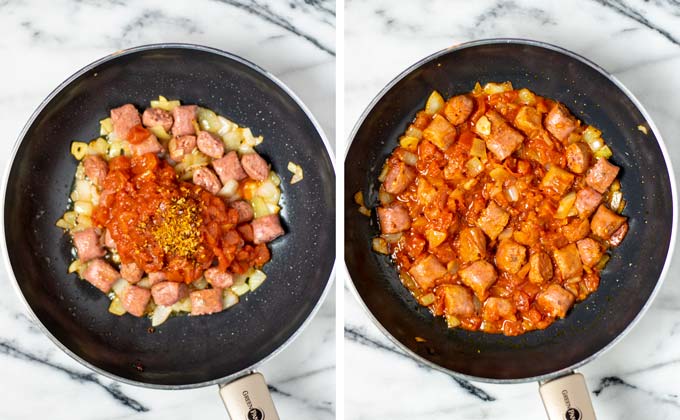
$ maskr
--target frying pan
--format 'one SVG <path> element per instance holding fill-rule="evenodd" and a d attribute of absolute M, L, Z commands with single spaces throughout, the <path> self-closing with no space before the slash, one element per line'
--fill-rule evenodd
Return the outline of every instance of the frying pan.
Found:
<path fill-rule="evenodd" d="M 235 55 L 203 46 L 182 44 L 155 44 L 117 52 L 87 66 L 69 78 L 45 99 L 29 120 L 17 141 L 6 177 L 2 226 L 5 262 L 11 268 L 18 291 L 43 332 L 71 357 L 98 373 L 129 384 L 164 389 L 181 389 L 229 383 L 220 390 L 232 418 L 257 419 L 264 414 L 268 420 L 277 418 L 261 374 L 247 375 L 290 343 L 315 314 L 327 292 L 335 261 L 335 185 L 332 153 L 322 131 L 302 102 L 282 83 L 261 68 Z M 271 244 L 272 260 L 264 267 L 268 280 L 231 309 L 209 316 L 172 318 L 150 333 L 150 321 L 129 316 L 117 317 L 107 312 L 108 297 L 66 270 L 72 258 L 70 238 L 54 225 L 66 208 L 77 162 L 70 154 L 70 142 L 97 137 L 99 122 L 113 108 L 129 102 L 142 109 L 157 95 L 180 99 L 184 103 L 199 104 L 249 128 L 266 139 L 257 149 L 282 177 L 282 219 L 287 234 Z M 290 160 L 304 169 L 304 180 L 291 186 L 286 168 Z"/>
<path fill-rule="evenodd" d="M 676 232 L 677 208 L 675 182 L 667 151 L 655 126 L 640 104 L 624 86 L 600 67 L 584 58 L 558 47 L 539 42 L 515 39 L 490 39 L 462 44 L 436 53 L 413 65 L 388 84 L 370 104 L 354 128 L 345 160 L 345 260 L 356 295 L 378 327 L 403 350 L 422 363 L 465 379 L 497 383 L 542 382 L 541 391 L 550 419 L 595 419 L 583 377 L 573 371 L 609 349 L 627 333 L 650 305 L 668 269 Z M 379 175 L 386 158 L 397 145 L 397 140 L 434 88 L 447 97 L 472 90 L 475 82 L 506 81 L 566 104 L 578 118 L 599 128 L 613 151 L 612 161 L 621 167 L 620 178 L 627 205 L 624 213 L 629 219 L 629 234 L 622 244 L 611 252 L 612 257 L 602 274 L 599 289 L 583 302 L 576 304 L 564 320 L 559 320 L 545 330 L 512 337 L 448 328 L 441 317 L 434 318 L 427 308 L 420 306 L 400 282 L 396 269 L 388 257 L 371 251 L 371 238 L 380 234 L 374 211 L 370 219 L 360 214 L 352 198 L 355 192 L 363 191 L 367 206 L 376 206 L 378 202 Z M 638 130 L 638 125 L 644 126 L 649 133 Z M 423 342 L 414 340 L 416 336 L 424 338 Z"/>

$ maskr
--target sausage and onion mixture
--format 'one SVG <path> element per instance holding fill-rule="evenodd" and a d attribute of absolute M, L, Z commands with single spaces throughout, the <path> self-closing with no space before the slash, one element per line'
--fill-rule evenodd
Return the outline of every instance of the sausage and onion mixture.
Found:
<path fill-rule="evenodd" d="M 613 155 L 596 128 L 582 123 L 562 104 L 524 89 L 515 90 L 510 82 L 476 85 L 472 92 L 445 100 L 435 91 L 401 138 L 398 146 L 387 160 L 380 178 L 378 218 L 382 235 L 373 240 L 373 250 L 391 255 L 398 267 L 402 281 L 422 305 L 429 307 L 433 314 L 445 317 L 449 326 L 512 336 L 547 327 L 558 318 L 564 318 L 575 302 L 583 300 L 598 287 L 601 272 L 609 258 L 605 251 L 620 244 L 628 231 L 627 218 L 621 215 L 625 205 L 617 176 L 620 168 L 608 160 Z M 371 215 L 360 192 L 356 197 L 362 213 Z"/>
<path fill-rule="evenodd" d="M 214 112 L 196 105 L 183 105 L 160 96 L 141 114 L 133 104 L 126 104 L 110 111 L 110 117 L 101 121 L 100 137 L 88 143 L 72 142 L 71 152 L 79 162 L 76 170 L 70 208 L 56 224 L 71 234 L 76 256 L 69 269 L 110 297 L 109 311 L 116 315 L 151 316 L 153 326 L 161 325 L 172 313 L 209 314 L 219 312 L 237 303 L 240 296 L 259 287 L 267 276 L 259 269 L 271 259 L 267 244 L 285 233 L 279 220 L 280 178 L 254 149 L 263 139 Z"/>

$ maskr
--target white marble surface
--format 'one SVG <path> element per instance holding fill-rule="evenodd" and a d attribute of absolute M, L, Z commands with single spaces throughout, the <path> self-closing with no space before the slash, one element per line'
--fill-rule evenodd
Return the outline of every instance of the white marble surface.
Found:
<path fill-rule="evenodd" d="M 271 71 L 291 87 L 312 110 L 333 144 L 335 128 L 335 3 L 331 0 L 306 1 L 214 0 L 172 1 L 151 0 L 81 1 L 0 0 L 0 54 L 3 58 L 0 68 L 0 163 L 6 168 L 8 154 L 24 123 L 43 98 L 64 79 L 89 62 L 120 49 L 140 44 L 162 42 L 190 42 L 220 48 L 242 56 Z M 107 378 L 92 373 L 65 355 L 32 325 L 9 282 L 5 266 L 0 268 L 0 419 L 209 419 L 228 418 L 215 387 L 184 391 L 159 391 L 118 384 Z M 326 420 L 335 418 L 335 300 L 333 291 L 311 324 L 291 346 L 261 368 L 274 391 L 274 398 L 282 418 L 304 420 Z"/>
<path fill-rule="evenodd" d="M 633 1 L 621 0 L 533 1 L 460 1 L 432 0 L 425 2 L 364 1 L 348 0 L 345 9 L 345 134 L 349 134 L 360 113 L 379 90 L 406 67 L 429 54 L 459 42 L 499 36 L 532 38 L 560 45 L 594 60 L 619 78 L 643 103 L 660 129 L 666 141 L 677 173 L 680 168 L 680 48 L 680 4 L 674 0 Z M 432 420 L 455 419 L 541 419 L 546 417 L 535 384 L 499 385 L 461 383 L 445 374 L 422 367 L 394 347 L 369 320 L 350 292 L 345 290 L 345 417 L 349 419 Z M 651 309 L 629 335 L 613 349 L 581 370 L 587 377 L 598 418 L 623 420 L 644 419 L 680 419 L 680 258 L 675 255 L 668 277 Z"/>

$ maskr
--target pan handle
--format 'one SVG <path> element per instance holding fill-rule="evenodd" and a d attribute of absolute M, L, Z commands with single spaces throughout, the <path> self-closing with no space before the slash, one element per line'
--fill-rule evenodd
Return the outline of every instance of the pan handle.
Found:
<path fill-rule="evenodd" d="M 220 385 L 219 393 L 232 420 L 280 420 L 263 375 L 257 372 L 252 372 L 229 383 Z"/>
<path fill-rule="evenodd" d="M 587 386 L 583 374 L 571 372 L 571 373 L 553 380 L 540 384 L 539 389 L 549 420 L 596 420 L 596 418 Z"/>

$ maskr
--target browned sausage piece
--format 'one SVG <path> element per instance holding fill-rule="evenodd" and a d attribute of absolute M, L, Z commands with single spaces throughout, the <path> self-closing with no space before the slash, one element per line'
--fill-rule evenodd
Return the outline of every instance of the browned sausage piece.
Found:
<path fill-rule="evenodd" d="M 476 224 L 493 240 L 495 240 L 505 227 L 509 220 L 509 214 L 504 209 L 497 205 L 494 201 L 490 201 L 488 205 L 481 213 Z"/>
<path fill-rule="evenodd" d="M 199 150 L 205 154 L 213 158 L 217 159 L 222 157 L 225 151 L 224 144 L 220 138 L 216 135 L 212 133 L 206 131 L 202 131 L 198 133 L 197 141 L 197 145 Z"/>
<path fill-rule="evenodd" d="M 589 169 L 586 175 L 586 183 L 591 187 L 600 193 L 604 193 L 614 181 L 618 174 L 620 169 L 619 167 L 610 163 L 606 158 L 598 158 L 594 166 Z"/>
<path fill-rule="evenodd" d="M 152 272 L 148 274 L 149 281 L 151 285 L 152 286 L 158 283 L 169 280 L 168 279 L 166 274 L 162 272 Z"/>
<path fill-rule="evenodd" d="M 526 248 L 511 239 L 507 239 L 500 242 L 498 246 L 495 259 L 496 265 L 499 269 L 510 273 L 515 274 L 523 267 L 526 261 Z"/>
<path fill-rule="evenodd" d="M 528 275 L 531 282 L 536 284 L 540 284 L 551 279 L 553 275 L 553 268 L 551 258 L 544 252 L 540 251 L 533 254 L 529 259 L 530 267 Z"/>
<path fill-rule="evenodd" d="M 197 115 L 197 105 L 186 105 L 175 107 L 172 112 L 174 121 L 172 127 L 172 135 L 177 136 L 195 134 L 194 122 Z"/>
<path fill-rule="evenodd" d="M 244 170 L 249 177 L 255 180 L 259 181 L 263 181 L 268 178 L 269 172 L 269 167 L 266 161 L 257 153 L 253 152 L 253 153 L 244 154 L 241 158 L 241 164 Z"/>
<path fill-rule="evenodd" d="M 140 143 L 136 144 L 130 144 L 130 150 L 133 155 L 142 155 L 148 153 L 160 153 L 163 149 L 162 145 L 160 144 L 155 135 L 151 134 L 147 139 Z"/>
<path fill-rule="evenodd" d="M 200 167 L 193 171 L 192 179 L 193 183 L 202 187 L 206 190 L 213 194 L 217 194 L 220 190 L 222 186 L 216 174 L 210 169 L 206 167 Z"/>
<path fill-rule="evenodd" d="M 582 262 L 576 245 L 572 243 L 553 252 L 553 257 L 558 268 L 564 280 L 579 276 L 581 275 L 583 271 Z"/>
<path fill-rule="evenodd" d="M 471 288 L 479 300 L 482 301 L 486 298 L 488 288 L 496 281 L 497 277 L 496 271 L 493 265 L 486 261 L 480 260 L 473 263 L 459 271 L 459 275 L 463 284 L 464 284 Z"/>
<path fill-rule="evenodd" d="M 447 273 L 446 267 L 433 255 L 429 255 L 422 259 L 410 268 L 409 273 L 418 284 L 423 291 L 428 291 L 435 285 L 435 281 L 443 276 Z"/>
<path fill-rule="evenodd" d="M 239 200 L 234 202 L 230 204 L 231 207 L 237 210 L 238 214 L 238 224 L 248 222 L 252 220 L 254 215 L 254 212 L 251 204 L 243 200 Z"/>
<path fill-rule="evenodd" d="M 584 238 L 590 233 L 590 224 L 587 218 L 583 219 L 574 218 L 568 225 L 562 226 L 560 230 L 561 232 L 569 242 L 575 242 Z"/>
<path fill-rule="evenodd" d="M 592 218 L 591 223 L 591 229 L 595 235 L 604 240 L 609 240 L 612 235 L 626 222 L 626 218 L 610 210 L 603 204 L 601 204 Z"/>
<path fill-rule="evenodd" d="M 444 284 L 437 288 L 437 294 L 442 295 L 444 304 L 444 311 L 446 314 L 454 316 L 469 317 L 475 314 L 475 307 L 473 297 L 473 295 L 469 289 L 460 285 Z"/>
<path fill-rule="evenodd" d="M 600 203 L 602 199 L 602 195 L 596 191 L 591 188 L 587 187 L 582 189 L 577 192 L 576 197 L 575 206 L 579 214 L 579 217 L 584 218 L 589 217 L 595 210 Z"/>
<path fill-rule="evenodd" d="M 524 138 L 520 133 L 509 125 L 501 115 L 494 111 L 490 111 L 485 114 L 491 125 L 491 130 L 489 136 L 483 136 L 486 142 L 487 148 L 501 161 L 505 159 L 520 147 L 523 142 Z"/>
<path fill-rule="evenodd" d="M 574 303 L 575 297 L 568 291 L 562 287 L 556 284 L 552 284 L 545 290 L 537 295 L 536 302 L 538 309 L 547 316 L 563 318 Z"/>
<path fill-rule="evenodd" d="M 127 134 L 133 127 L 141 124 L 141 119 L 139 113 L 133 104 L 126 104 L 120 107 L 110 110 L 110 115 L 113 126 L 113 131 L 119 139 L 127 139 Z"/>
<path fill-rule="evenodd" d="M 134 262 L 128 263 L 122 263 L 120 269 L 120 273 L 121 277 L 131 284 L 135 284 L 140 281 L 144 273 L 142 269 Z"/>
<path fill-rule="evenodd" d="M 254 241 L 254 236 L 253 232 L 252 225 L 248 223 L 237 226 L 237 229 L 245 241 L 252 242 Z"/>
<path fill-rule="evenodd" d="M 222 289 L 210 288 L 212 289 L 197 290 L 190 293 L 191 305 L 192 303 L 191 315 L 205 315 L 219 312 L 223 309 L 222 300 Z"/>
<path fill-rule="evenodd" d="M 454 142 L 457 136 L 456 128 L 445 118 L 438 114 L 436 114 L 425 130 L 423 132 L 423 138 L 429 141 L 440 149 L 444 151 Z"/>
<path fill-rule="evenodd" d="M 89 228 L 79 232 L 75 232 L 72 234 L 73 242 L 77 252 L 78 257 L 81 262 L 85 262 L 95 258 L 101 257 L 105 255 L 105 250 L 101 247 L 99 235 L 96 228 Z"/>
<path fill-rule="evenodd" d="M 230 180 L 240 181 L 246 178 L 247 175 L 240 163 L 237 153 L 235 151 L 231 151 L 221 158 L 212 161 L 212 165 L 221 180 L 222 184 L 226 184 Z"/>
<path fill-rule="evenodd" d="M 591 151 L 588 145 L 582 142 L 578 142 L 570 145 L 566 148 L 567 163 L 570 170 L 577 174 L 582 174 L 587 170 L 590 164 Z"/>
<path fill-rule="evenodd" d="M 404 191 L 413 181 L 416 177 L 416 171 L 410 166 L 401 161 L 390 167 L 383 184 L 385 191 L 391 194 L 397 195 Z"/>
<path fill-rule="evenodd" d="M 447 101 L 444 110 L 444 114 L 451 124 L 458 125 L 466 121 L 474 109 L 474 101 L 465 95 L 459 95 L 451 98 Z"/>
<path fill-rule="evenodd" d="M 562 103 L 556 103 L 546 116 L 544 123 L 546 128 L 554 137 L 563 142 L 567 139 L 569 135 L 573 132 L 576 127 L 576 120 Z"/>
<path fill-rule="evenodd" d="M 132 285 L 129 285 L 123 292 L 121 298 L 121 302 L 126 311 L 132 315 L 139 317 L 143 316 L 151 296 L 151 291 L 145 288 Z"/>
<path fill-rule="evenodd" d="M 268 243 L 281 236 L 285 233 L 280 223 L 279 215 L 275 214 L 257 218 L 251 222 L 253 230 L 254 242 L 256 244 Z"/>
<path fill-rule="evenodd" d="M 114 282 L 120 278 L 120 274 L 104 260 L 100 258 L 98 258 L 89 262 L 83 274 L 84 279 L 96 287 L 104 293 L 109 293 Z"/>
<path fill-rule="evenodd" d="M 473 227 L 469 228 L 465 228 L 460 231 L 458 241 L 458 253 L 462 262 L 471 262 L 482 259 L 486 256 L 486 238 L 482 230 L 477 227 Z"/>
<path fill-rule="evenodd" d="M 106 229 L 104 233 L 103 240 L 104 246 L 112 250 L 117 248 L 115 242 L 112 237 L 109 229 Z"/>
<path fill-rule="evenodd" d="M 538 131 L 543 129 L 542 124 L 542 116 L 540 112 L 534 107 L 528 106 L 523 106 L 520 110 L 515 117 L 514 124 L 516 127 L 529 136 Z"/>
<path fill-rule="evenodd" d="M 378 219 L 380 224 L 381 232 L 387 234 L 391 234 L 401 232 L 410 228 L 411 220 L 407 209 L 403 206 L 398 204 L 394 204 L 388 207 L 378 207 L 377 209 Z"/>
<path fill-rule="evenodd" d="M 159 126 L 163 128 L 166 133 L 170 132 L 171 128 L 173 124 L 173 118 L 171 113 L 162 109 L 158 108 L 147 108 L 144 112 L 142 116 L 142 122 L 144 126 L 150 128 Z"/>
<path fill-rule="evenodd" d="M 590 238 L 585 238 L 577 242 L 577 246 L 581 260 L 586 266 L 591 267 L 598 263 L 604 253 L 601 247 L 598 242 Z"/>
<path fill-rule="evenodd" d="M 204 273 L 204 278 L 214 287 L 223 289 L 232 286 L 233 282 L 233 277 L 230 273 L 222 271 L 215 267 L 207 269 Z"/>
<path fill-rule="evenodd" d="M 610 246 L 615 247 L 619 246 L 625 237 L 628 232 L 629 227 L 627 222 L 624 222 L 611 236 L 607 242 Z"/>
<path fill-rule="evenodd" d="M 151 291 L 154 301 L 157 305 L 170 306 L 187 297 L 189 292 L 187 287 L 184 283 L 165 281 L 156 284 L 152 286 Z"/>
<path fill-rule="evenodd" d="M 84 158 L 83 162 L 85 174 L 96 186 L 101 187 L 106 176 L 108 172 L 108 166 L 106 162 L 100 156 L 94 155 L 89 155 Z"/>
<path fill-rule="evenodd" d="M 181 136 L 173 137 L 168 144 L 168 149 L 170 158 L 174 161 L 177 162 L 181 161 L 184 156 L 192 153 L 196 147 L 197 140 L 195 135 L 183 135 Z"/>
<path fill-rule="evenodd" d="M 502 319 L 507 320 L 516 321 L 516 314 L 515 316 L 516 309 L 513 303 L 508 299 L 496 297 L 488 297 L 484 303 L 482 314 L 484 321 L 491 322 L 495 322 Z"/>

